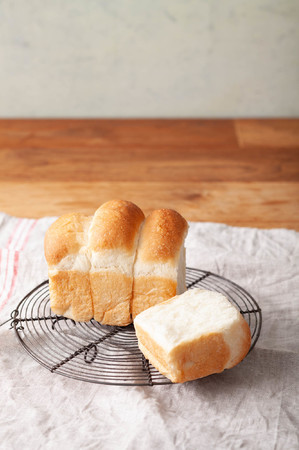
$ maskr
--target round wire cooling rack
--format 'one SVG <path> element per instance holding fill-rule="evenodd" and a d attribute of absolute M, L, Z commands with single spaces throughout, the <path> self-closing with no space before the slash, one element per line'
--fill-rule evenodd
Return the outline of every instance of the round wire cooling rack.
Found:
<path fill-rule="evenodd" d="M 111 385 L 133 385 L 138 386 L 171 384 L 171 381 L 158 372 L 140 352 L 133 324 L 126 327 L 108 326 L 102 325 L 94 320 L 86 323 L 74 321 L 61 316 L 53 315 L 50 308 L 49 285 L 48 280 L 42 283 L 27 294 L 12 313 L 12 325 L 21 344 L 28 353 L 39 363 L 53 373 L 80 380 L 95 383 Z M 242 288 L 230 280 L 206 271 L 190 268 L 186 268 L 186 283 L 188 289 L 199 288 L 210 289 L 224 294 L 240 311 L 250 326 L 252 340 L 250 352 L 255 345 L 260 334 L 262 320 L 261 309 L 251 295 Z"/>

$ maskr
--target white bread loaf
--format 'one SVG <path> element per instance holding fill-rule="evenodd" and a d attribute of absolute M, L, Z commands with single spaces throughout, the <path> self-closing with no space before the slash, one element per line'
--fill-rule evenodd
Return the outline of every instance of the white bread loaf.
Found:
<path fill-rule="evenodd" d="M 251 337 L 249 326 L 240 313 L 229 301 L 225 296 L 219 293 L 200 289 L 191 289 L 182 294 L 146 310 L 136 317 L 134 323 L 140 349 L 146 358 L 163 374 L 175 383 L 185 382 L 223 371 L 236 365 L 244 358 L 250 349 Z"/>
<path fill-rule="evenodd" d="M 133 203 L 121 200 L 115 200 L 103 204 L 94 215 L 89 232 L 89 246 L 91 262 L 90 278 L 95 320 L 107 325 L 127 325 L 131 323 L 131 303 L 133 279 L 133 268 L 140 228 L 144 218 L 143 212 Z"/>
<path fill-rule="evenodd" d="M 132 306 L 132 313 L 133 319 L 141 312 L 150 307 L 185 291 L 185 255 L 184 242 L 188 227 L 186 220 L 177 212 L 169 209 L 162 209 L 154 211 L 148 216 L 143 225 L 140 236 L 134 268 L 134 276 Z"/>
<path fill-rule="evenodd" d="M 62 216 L 52 224 L 46 233 L 44 244 L 45 244 L 45 255 L 48 265 L 50 297 L 50 303 L 52 311 L 56 314 L 61 315 L 79 321 L 89 321 L 93 316 L 93 308 L 90 287 L 89 274 L 90 266 L 89 257 L 87 253 L 87 231 L 91 222 L 91 218 L 79 213 L 75 213 Z"/>
<path fill-rule="evenodd" d="M 68 317 L 77 321 L 88 321 L 93 317 L 102 324 L 125 326 L 132 322 L 132 312 L 134 317 L 140 312 L 185 290 L 185 260 L 184 241 L 188 226 L 184 218 L 175 211 L 165 209 L 155 211 L 148 217 L 143 226 L 144 213 L 133 203 L 121 200 L 114 200 L 101 205 L 92 218 L 78 213 L 64 215 L 52 224 L 45 235 L 45 254 L 49 270 L 50 302 L 53 313 Z"/>

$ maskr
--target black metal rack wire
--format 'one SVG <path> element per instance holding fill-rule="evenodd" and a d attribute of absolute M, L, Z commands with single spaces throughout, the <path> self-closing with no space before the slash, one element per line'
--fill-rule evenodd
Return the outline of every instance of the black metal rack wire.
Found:
<path fill-rule="evenodd" d="M 171 382 L 156 370 L 144 357 L 139 349 L 133 325 L 125 327 L 108 326 L 102 325 L 93 319 L 87 323 L 76 322 L 61 316 L 53 315 L 50 308 L 48 279 L 28 293 L 11 314 L 12 321 L 11 325 L 14 329 L 19 341 L 26 351 L 39 363 L 53 373 L 80 380 L 95 383 L 111 385 L 133 385 L 138 386 L 171 384 Z M 261 309 L 251 295 L 242 288 L 230 280 L 206 271 L 190 268 L 186 269 L 186 280 L 188 289 L 198 287 L 217 291 L 224 294 L 240 311 L 250 326 L 252 340 L 250 352 L 255 345 L 260 334 L 262 320 Z"/>

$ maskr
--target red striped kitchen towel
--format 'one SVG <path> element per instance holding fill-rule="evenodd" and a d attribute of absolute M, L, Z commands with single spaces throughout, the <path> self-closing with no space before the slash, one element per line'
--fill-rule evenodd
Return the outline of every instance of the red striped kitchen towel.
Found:
<path fill-rule="evenodd" d="M 47 278 L 47 269 L 43 254 L 43 239 L 46 230 L 55 219 L 48 217 L 37 220 L 33 219 L 12 217 L 0 212 L 0 322 L 6 319 L 9 314 L 28 291 L 38 283 Z"/>

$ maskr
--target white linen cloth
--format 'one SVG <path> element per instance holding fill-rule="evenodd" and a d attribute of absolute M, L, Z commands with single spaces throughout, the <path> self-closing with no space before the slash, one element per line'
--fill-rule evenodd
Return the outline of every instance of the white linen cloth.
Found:
<path fill-rule="evenodd" d="M 213 223 L 191 223 L 186 245 L 187 251 L 187 265 L 216 273 L 235 281 L 251 293 L 263 310 L 263 324 L 260 338 L 254 350 L 237 367 L 209 377 L 180 385 L 144 387 L 122 387 L 91 384 L 66 378 L 48 371 L 36 362 L 22 349 L 8 323 L 0 328 L 0 404 L 0 447 L 4 449 L 123 449 L 138 450 L 147 449 L 195 449 L 294 449 L 299 447 L 299 259 L 299 233 L 284 229 L 262 230 L 232 227 Z M 49 217 L 38 220 L 16 218 L 0 213 L 0 324 L 9 318 L 10 313 L 27 292 L 47 278 L 47 269 L 43 254 L 43 239 L 45 231 L 54 219 Z"/>

